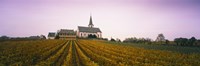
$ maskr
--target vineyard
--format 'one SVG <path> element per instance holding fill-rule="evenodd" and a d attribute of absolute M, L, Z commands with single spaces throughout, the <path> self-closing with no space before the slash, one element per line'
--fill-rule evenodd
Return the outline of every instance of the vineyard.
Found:
<path fill-rule="evenodd" d="M 109 44 L 111 43 L 99 40 L 35 40 L 33 41 L 30 40 L 26 41 L 10 41 L 0 42 L 0 66 L 17 66 L 15 65 L 24 66 L 31 66 L 29 65 L 38 66 L 128 66 L 139 65 L 162 66 L 192 66 L 196 66 L 200 65 L 200 54 L 198 53 L 189 54 L 185 54 L 167 51 L 162 50 L 146 49 L 127 45 Z"/>

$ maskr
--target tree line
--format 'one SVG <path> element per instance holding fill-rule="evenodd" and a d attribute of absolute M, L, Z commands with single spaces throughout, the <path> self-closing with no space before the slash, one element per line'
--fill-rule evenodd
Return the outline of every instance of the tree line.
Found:
<path fill-rule="evenodd" d="M 181 38 L 175 38 L 174 41 L 177 45 L 184 46 L 193 46 L 197 45 L 198 41 L 195 37 L 191 37 L 190 39 L 186 38 L 179 37 Z"/>
<path fill-rule="evenodd" d="M 147 44 L 151 44 L 152 40 L 153 39 L 147 38 L 142 38 L 130 37 L 132 38 L 127 38 L 122 42 L 129 43 L 140 43 Z"/>
<path fill-rule="evenodd" d="M 145 44 L 160 44 L 171 45 L 186 46 L 200 46 L 200 40 L 198 40 L 194 37 L 192 37 L 188 39 L 189 38 L 185 38 L 179 37 L 181 38 L 175 38 L 174 41 L 170 41 L 166 39 L 165 38 L 163 34 L 158 34 L 158 36 L 154 42 L 152 39 L 148 38 L 139 38 L 133 37 L 127 38 L 122 42 L 126 43 L 130 43 Z"/>
<path fill-rule="evenodd" d="M 0 41 L 14 40 L 36 40 L 45 39 L 47 38 L 43 35 L 39 35 L 41 36 L 38 35 L 36 36 L 22 37 L 11 37 L 4 35 L 2 36 L 0 36 Z"/>

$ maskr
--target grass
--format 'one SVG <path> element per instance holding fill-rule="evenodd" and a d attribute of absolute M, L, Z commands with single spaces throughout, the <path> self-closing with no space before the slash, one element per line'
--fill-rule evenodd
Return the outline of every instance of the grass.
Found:
<path fill-rule="evenodd" d="M 69 41 L 61 40 L 37 40 L 35 41 L 29 40 L 25 41 L 10 41 L 0 42 L 0 66 L 8 66 L 12 65 L 27 66 L 27 65 L 32 66 L 38 65 L 39 66 L 49 66 L 54 65 L 59 66 L 64 65 L 69 66 L 74 66 L 78 65 L 83 66 L 93 66 L 97 65 L 102 66 L 134 66 L 132 65 L 141 66 L 145 66 L 143 65 L 150 66 L 181 66 L 198 66 L 200 63 L 200 57 L 199 47 L 190 47 L 174 46 L 166 45 L 150 44 L 152 45 L 144 44 L 122 43 L 104 41 L 102 40 L 81 40 L 73 41 L 67 40 Z"/>
<path fill-rule="evenodd" d="M 186 46 L 179 46 L 169 45 L 165 45 L 151 44 L 141 44 L 131 43 L 127 43 L 113 42 L 106 41 L 106 43 L 113 44 L 124 45 L 138 47 L 146 49 L 161 50 L 169 51 L 181 53 L 188 54 L 199 53 L 200 55 L 200 47 L 196 47 L 192 46 L 194 47 Z"/>

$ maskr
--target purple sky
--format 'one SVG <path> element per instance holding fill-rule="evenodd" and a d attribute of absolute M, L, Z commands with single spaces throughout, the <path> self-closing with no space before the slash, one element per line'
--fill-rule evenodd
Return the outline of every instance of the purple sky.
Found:
<path fill-rule="evenodd" d="M 90 13 L 92 13 L 93 21 L 95 27 L 99 27 L 102 31 L 105 38 L 110 38 L 110 37 L 123 39 L 127 37 L 142 37 L 155 39 L 159 33 L 163 33 L 167 39 L 172 40 L 177 37 L 184 37 L 189 38 L 193 36 L 200 38 L 200 0 L 97 0 L 99 1 L 91 0 L 0 0 L 0 36 L 5 35 L 16 37 L 18 36 L 22 37 L 26 36 L 37 35 L 43 34 L 46 35 L 50 32 L 55 32 L 59 29 L 64 28 L 77 30 L 77 26 L 87 26 L 89 22 Z"/>

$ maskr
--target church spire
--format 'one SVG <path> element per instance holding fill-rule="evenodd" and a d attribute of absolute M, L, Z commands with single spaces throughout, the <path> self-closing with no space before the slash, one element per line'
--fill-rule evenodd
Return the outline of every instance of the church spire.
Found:
<path fill-rule="evenodd" d="M 90 14 L 90 19 L 88 27 L 92 27 L 91 28 L 94 26 L 92 22 L 92 16 Z"/>

